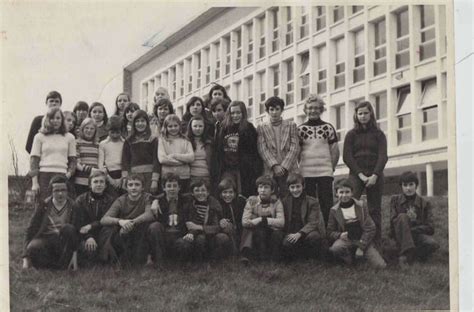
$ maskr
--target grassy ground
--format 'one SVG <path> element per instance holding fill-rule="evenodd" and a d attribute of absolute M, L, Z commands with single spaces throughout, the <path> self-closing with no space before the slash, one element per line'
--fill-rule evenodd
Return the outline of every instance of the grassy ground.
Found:
<path fill-rule="evenodd" d="M 21 254 L 23 235 L 32 211 L 10 206 L 9 221 L 11 310 L 60 311 L 106 311 L 110 310 L 127 311 L 131 310 L 152 311 L 261 311 L 351 311 L 449 309 L 449 288 L 447 208 L 447 198 L 433 198 L 436 204 L 435 219 L 437 227 L 436 237 L 442 248 L 425 264 L 416 263 L 406 270 L 401 270 L 392 263 L 385 271 L 377 271 L 363 265 L 353 268 L 313 261 L 303 261 L 288 265 L 255 264 L 247 269 L 231 259 L 210 267 L 206 264 L 192 264 L 182 267 L 168 263 L 164 270 L 159 272 L 149 268 L 119 272 L 112 267 L 99 267 L 72 272 L 41 271 L 31 270 L 27 272 L 21 272 Z M 388 230 L 388 204 L 384 198 L 384 228 Z"/>

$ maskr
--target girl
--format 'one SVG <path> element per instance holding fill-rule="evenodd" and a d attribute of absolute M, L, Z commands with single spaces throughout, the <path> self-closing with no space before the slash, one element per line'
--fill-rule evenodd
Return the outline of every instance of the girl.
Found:
<path fill-rule="evenodd" d="M 369 212 L 376 226 L 375 244 L 380 243 L 381 237 L 381 209 L 384 180 L 383 171 L 388 159 L 387 156 L 387 144 L 385 134 L 378 128 L 371 103 L 367 101 L 363 101 L 356 105 L 354 115 L 354 128 L 347 133 L 344 141 L 343 156 L 343 160 L 350 170 L 350 174 L 349 178 L 354 186 L 354 197 L 359 199 L 364 189 L 366 190 Z"/>
<path fill-rule="evenodd" d="M 57 107 L 51 109 L 42 120 L 42 126 L 39 131 L 34 137 L 31 153 L 30 164 L 30 172 L 29 174 L 32 178 L 32 191 L 39 194 L 40 200 L 44 200 L 48 192 L 48 184 L 53 176 L 59 174 L 65 174 L 68 179 L 73 175 L 76 167 L 76 146 L 74 136 L 66 131 L 63 114 L 60 109 Z"/>
<path fill-rule="evenodd" d="M 150 122 L 151 124 L 152 135 L 156 137 L 160 136 L 162 126 L 165 119 L 169 114 L 174 114 L 174 111 L 173 106 L 170 100 L 166 98 L 160 98 L 156 103 L 153 108 L 153 122 Z"/>
<path fill-rule="evenodd" d="M 126 138 L 130 135 L 132 127 L 132 120 L 134 112 L 140 109 L 139 105 L 135 103 L 131 102 L 131 103 L 127 104 L 123 112 L 122 119 L 122 135 L 125 139 Z"/>
<path fill-rule="evenodd" d="M 218 176 L 222 179 L 226 177 L 233 179 L 237 186 L 237 190 L 246 197 L 255 194 L 255 182 L 257 177 L 261 174 L 263 167 L 262 161 L 258 153 L 257 146 L 257 133 L 255 127 L 247 119 L 247 111 L 244 103 L 240 101 L 233 101 L 229 106 L 224 120 L 217 136 L 217 156 Z"/>
<path fill-rule="evenodd" d="M 211 178 L 216 170 L 212 170 L 213 166 L 212 162 L 213 156 L 213 141 L 209 127 L 202 116 L 196 116 L 191 118 L 190 122 L 188 123 L 187 134 L 187 138 L 191 143 L 194 153 L 194 160 L 190 165 L 190 170 L 191 184 L 199 179 L 203 179 L 211 186 Z"/>
<path fill-rule="evenodd" d="M 120 191 L 122 184 L 121 180 L 122 168 L 122 155 L 124 140 L 121 135 L 122 129 L 121 117 L 115 115 L 110 117 L 107 126 L 109 137 L 99 144 L 99 157 L 98 168 L 107 172 L 107 179 L 110 185 L 112 185 L 115 189 Z"/>
<path fill-rule="evenodd" d="M 200 97 L 194 96 L 187 102 L 186 107 L 186 111 L 183 117 L 181 128 L 182 133 L 185 134 L 188 128 L 188 125 L 191 118 L 197 116 L 202 116 L 205 122 L 210 129 L 210 133 L 214 133 L 214 125 L 210 120 L 209 122 L 205 113 L 205 108 L 203 100 Z"/>
<path fill-rule="evenodd" d="M 92 118 L 96 124 L 97 128 L 97 132 L 96 135 L 98 139 L 99 142 L 107 138 L 108 134 L 106 127 L 108 119 L 107 113 L 105 108 L 103 104 L 98 102 L 94 102 L 90 107 L 88 115 L 88 117 Z"/>
<path fill-rule="evenodd" d="M 142 174 L 145 182 L 144 187 L 145 192 L 155 193 L 158 189 L 158 185 L 160 166 L 157 157 L 158 139 L 151 136 L 148 114 L 142 110 L 138 110 L 133 113 L 131 131 L 124 143 L 122 155 L 122 177 L 125 178 L 131 173 L 138 173 Z M 123 187 L 125 189 L 126 178 Z"/>
<path fill-rule="evenodd" d="M 115 110 L 114 115 L 118 116 L 122 116 L 124 110 L 126 106 L 130 101 L 130 95 L 127 93 L 123 92 L 118 95 L 116 99 L 115 104 L 116 109 Z"/>
<path fill-rule="evenodd" d="M 65 121 L 66 131 L 76 136 L 77 117 L 75 113 L 70 111 L 65 111 L 63 112 L 65 119 Z"/>
<path fill-rule="evenodd" d="M 164 121 L 158 149 L 158 159 L 162 166 L 162 175 L 169 173 L 174 173 L 180 177 L 180 188 L 183 194 L 189 192 L 190 169 L 190 165 L 188 165 L 194 161 L 194 154 L 192 146 L 189 140 L 187 140 L 181 132 L 180 129 L 181 122 L 178 116 L 173 114 L 167 116 Z"/>
<path fill-rule="evenodd" d="M 75 105 L 73 111 L 77 117 L 75 131 L 75 137 L 78 137 L 79 133 L 79 127 L 82 123 L 83 120 L 88 117 L 89 106 L 86 102 L 82 101 L 78 101 Z"/>
<path fill-rule="evenodd" d="M 91 172 L 98 168 L 98 162 L 99 146 L 97 138 L 97 126 L 95 122 L 92 118 L 86 118 L 82 123 L 79 130 L 79 135 L 76 141 L 77 159 L 77 168 L 74 182 L 75 182 L 76 195 L 78 196 L 88 191 L 88 179 Z"/>

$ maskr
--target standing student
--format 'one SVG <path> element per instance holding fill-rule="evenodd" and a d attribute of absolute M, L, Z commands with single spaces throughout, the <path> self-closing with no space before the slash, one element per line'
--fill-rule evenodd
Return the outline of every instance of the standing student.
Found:
<path fill-rule="evenodd" d="M 77 250 L 79 243 L 79 236 L 77 231 L 79 222 L 78 212 L 77 207 L 72 199 L 68 195 L 68 179 L 63 175 L 54 175 L 50 181 L 48 195 L 51 195 L 44 201 L 37 202 L 34 213 L 27 228 L 26 233 L 23 256 L 23 269 L 27 269 L 33 266 L 37 268 L 49 268 L 64 269 L 68 268 L 77 269 Z"/>
<path fill-rule="evenodd" d="M 139 173 L 143 175 L 144 181 L 143 187 L 145 192 L 155 193 L 158 189 L 158 182 L 160 174 L 160 167 L 157 156 L 157 152 L 158 142 L 157 138 L 151 136 L 151 133 L 148 116 L 146 112 L 142 110 L 138 110 L 133 113 L 131 133 L 124 142 L 122 154 L 122 177 L 124 178 L 133 173 Z"/>
<path fill-rule="evenodd" d="M 114 115 L 117 116 L 122 116 L 125 108 L 130 102 L 130 96 L 128 93 L 122 92 L 116 97 L 115 104 L 115 110 Z"/>
<path fill-rule="evenodd" d="M 225 117 L 225 114 L 230 103 L 230 101 L 229 100 L 218 97 L 214 98 L 210 101 L 210 112 L 211 110 L 213 116 L 216 121 L 216 125 L 219 123 L 223 122 Z"/>
<path fill-rule="evenodd" d="M 155 92 L 153 100 L 154 100 L 155 105 L 162 99 L 166 99 L 170 100 L 170 98 L 168 90 L 164 87 L 158 87 Z"/>
<path fill-rule="evenodd" d="M 299 169 L 305 180 L 305 188 L 307 194 L 318 198 L 326 225 L 328 221 L 329 211 L 333 204 L 333 174 L 340 156 L 339 151 L 337 134 L 334 128 L 331 124 L 320 119 L 321 115 L 325 110 L 325 103 L 318 95 L 310 95 L 305 102 L 304 111 L 308 119 L 306 122 L 297 127 L 300 140 L 301 150 Z"/>
<path fill-rule="evenodd" d="M 211 132 L 212 131 L 202 116 L 191 117 L 189 124 L 188 122 L 187 137 L 191 143 L 194 153 L 194 160 L 190 164 L 190 183 L 199 179 L 204 179 L 208 185 L 212 186 L 214 182 L 215 164 L 212 163 L 214 150 L 213 142 Z"/>
<path fill-rule="evenodd" d="M 173 106 L 171 102 L 168 98 L 160 98 L 156 103 L 153 108 L 153 113 L 154 119 L 153 117 L 154 122 L 150 125 L 151 127 L 152 135 L 158 138 L 159 138 L 164 121 L 167 116 L 171 114 L 175 114 Z"/>
<path fill-rule="evenodd" d="M 79 136 L 76 141 L 77 159 L 77 166 L 74 180 L 75 184 L 76 196 L 88 191 L 89 187 L 88 186 L 89 175 L 98 168 L 98 164 L 99 144 L 97 138 L 97 124 L 90 118 L 86 118 L 82 123 L 80 127 Z"/>
<path fill-rule="evenodd" d="M 89 110 L 88 117 L 92 118 L 96 124 L 97 126 L 97 137 L 99 141 L 99 142 L 103 140 L 107 137 L 108 133 L 106 127 L 108 119 L 107 113 L 105 107 L 102 103 L 97 102 L 93 102 L 95 103 L 92 103 Z"/>
<path fill-rule="evenodd" d="M 63 114 L 59 108 L 52 108 L 43 119 L 41 128 L 34 138 L 30 158 L 30 172 L 29 174 L 32 178 L 32 189 L 35 193 L 39 192 L 40 200 L 44 200 L 47 195 L 47 188 L 52 177 L 58 174 L 64 174 L 69 180 L 73 175 L 76 168 L 76 144 L 73 134 L 66 132 Z"/>
<path fill-rule="evenodd" d="M 42 126 L 42 122 L 44 115 L 40 115 L 35 117 L 32 122 L 30 128 L 28 135 L 26 144 L 25 149 L 28 153 L 31 153 L 32 146 L 33 144 L 33 140 L 35 136 L 38 132 Z M 62 103 L 62 98 L 60 93 L 56 91 L 52 91 L 47 94 L 45 104 L 46 102 L 47 113 L 54 108 L 60 108 Z"/>
<path fill-rule="evenodd" d="M 201 116 L 209 128 L 211 133 L 214 133 L 214 127 L 215 127 L 213 122 L 208 120 L 205 112 L 204 103 L 200 97 L 194 96 L 187 102 L 186 107 L 186 111 L 182 119 L 181 130 L 183 134 L 187 134 L 186 133 L 190 119 L 193 117 Z"/>
<path fill-rule="evenodd" d="M 235 101 L 230 104 L 218 135 L 216 143 L 217 153 L 218 176 L 221 181 L 224 178 L 231 178 L 237 186 L 239 193 L 246 197 L 256 193 L 255 181 L 262 171 L 262 161 L 258 153 L 257 144 L 257 132 L 252 123 L 248 122 L 247 117 L 247 111 L 244 103 L 240 101 Z"/>
<path fill-rule="evenodd" d="M 122 138 L 121 133 L 122 128 L 121 117 L 117 116 L 111 116 L 108 121 L 107 127 L 109 135 L 105 140 L 99 143 L 98 168 L 106 171 L 107 180 L 112 187 L 116 190 L 120 190 L 122 186 L 122 153 L 125 140 Z"/>
<path fill-rule="evenodd" d="M 76 128 L 78 127 L 77 124 L 77 117 L 75 113 L 70 111 L 64 111 L 63 113 L 65 120 L 66 131 L 72 134 L 76 137 Z"/>
<path fill-rule="evenodd" d="M 130 103 L 128 103 L 124 109 L 123 114 L 121 117 L 122 119 L 122 135 L 125 139 L 126 138 L 130 135 L 132 127 L 132 120 L 134 112 L 140 109 L 139 105 L 133 102 Z"/>
<path fill-rule="evenodd" d="M 78 101 L 75 105 L 73 111 L 75 113 L 77 118 L 76 123 L 75 133 L 75 137 L 77 137 L 79 133 L 79 127 L 82 123 L 83 120 L 88 117 L 89 106 L 86 102 L 82 101 Z"/>
<path fill-rule="evenodd" d="M 300 152 L 299 139 L 296 124 L 292 121 L 283 120 L 282 115 L 285 103 L 280 97 L 269 97 L 265 103 L 265 108 L 271 120 L 267 123 L 262 124 L 257 127 L 258 139 L 258 150 L 264 164 L 264 173 L 272 176 L 277 183 L 278 187 L 277 193 L 282 197 L 288 194 L 288 189 L 286 183 L 287 178 L 289 173 L 293 171 L 297 166 L 297 160 Z"/>
<path fill-rule="evenodd" d="M 209 91 L 207 95 L 205 96 L 206 98 L 204 103 L 206 115 L 208 120 L 212 121 L 214 123 L 217 121 L 211 112 L 211 106 L 210 104 L 212 100 L 217 99 L 223 100 L 230 104 L 231 100 L 227 93 L 226 89 L 222 86 L 216 83 L 214 83 L 214 85 Z"/>
<path fill-rule="evenodd" d="M 182 192 L 184 193 L 188 192 L 190 176 L 190 165 L 194 160 L 194 153 L 191 143 L 181 132 L 180 126 L 181 124 L 179 117 L 173 114 L 166 117 L 164 121 L 161 135 L 159 140 L 158 149 L 158 160 L 161 165 L 161 174 L 174 173 L 180 177 L 180 187 Z"/>
<path fill-rule="evenodd" d="M 365 101 L 357 104 L 354 113 L 354 128 L 347 133 L 344 141 L 343 160 L 350 170 L 350 178 L 354 186 L 354 197 L 358 199 L 364 190 L 366 191 L 369 212 L 376 226 L 376 231 L 375 240 L 378 245 L 381 240 L 381 211 L 384 180 L 383 171 L 388 160 L 387 153 L 387 141 L 384 133 L 378 128 L 373 108 L 370 102 Z"/>

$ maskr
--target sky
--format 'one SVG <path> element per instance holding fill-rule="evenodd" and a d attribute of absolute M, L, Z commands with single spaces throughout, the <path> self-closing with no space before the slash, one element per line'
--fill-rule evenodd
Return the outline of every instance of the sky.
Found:
<path fill-rule="evenodd" d="M 156 35 L 154 39 L 159 41 L 175 31 L 205 10 L 208 6 L 202 2 L 172 2 L 143 1 L 139 2 L 121 1 L 57 1 L 37 2 L 12 1 L 1 3 L 1 23 L 0 41 L 2 60 L 2 98 L 1 113 L 3 152 L 2 163 L 8 162 L 8 174 L 14 173 L 8 141 L 12 137 L 19 159 L 20 173 L 25 174 L 29 167 L 29 157 L 24 148 L 31 121 L 34 117 L 45 113 L 45 97 L 50 90 L 57 90 L 63 95 L 63 110 L 71 110 L 77 101 L 84 100 L 90 104 L 95 100 L 103 103 L 109 113 L 113 112 L 116 95 L 122 91 L 122 68 L 150 49 L 141 45 Z"/>

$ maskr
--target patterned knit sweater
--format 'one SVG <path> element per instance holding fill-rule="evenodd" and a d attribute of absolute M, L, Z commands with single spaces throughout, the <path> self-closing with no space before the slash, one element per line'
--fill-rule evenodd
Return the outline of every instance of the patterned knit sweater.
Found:
<path fill-rule="evenodd" d="M 98 168 L 98 164 L 99 144 L 94 141 L 87 141 L 80 138 L 76 140 L 77 160 L 78 164 L 82 165 L 81 169 L 77 168 L 74 183 L 80 185 L 88 186 L 88 178 L 93 168 Z"/>

